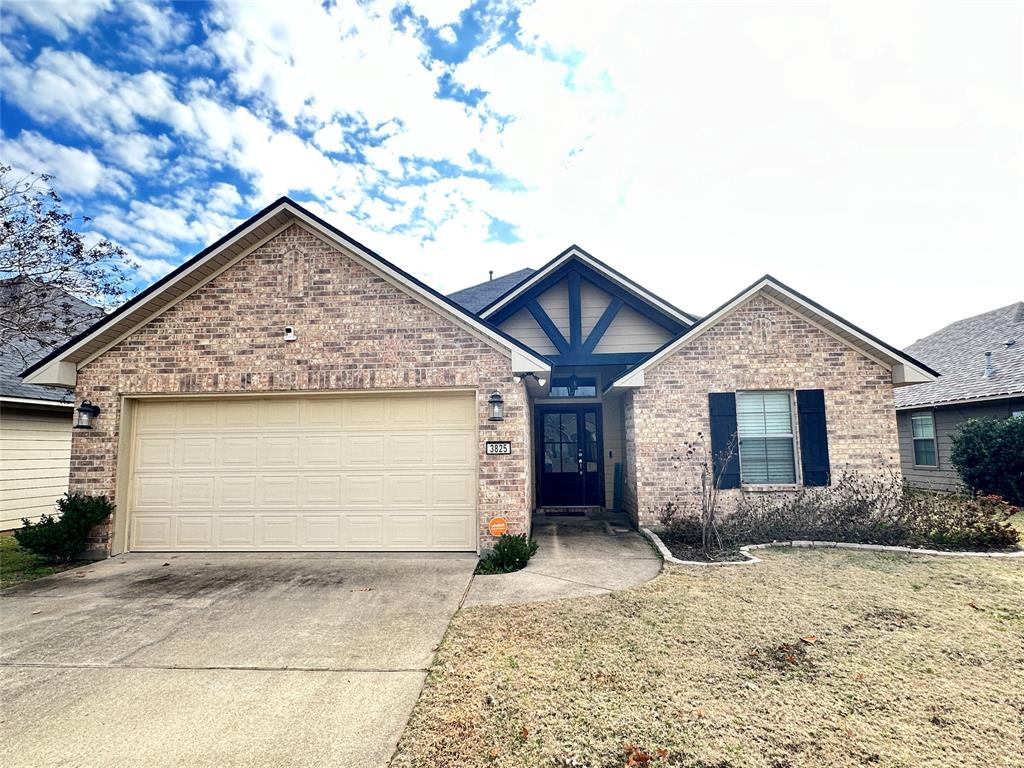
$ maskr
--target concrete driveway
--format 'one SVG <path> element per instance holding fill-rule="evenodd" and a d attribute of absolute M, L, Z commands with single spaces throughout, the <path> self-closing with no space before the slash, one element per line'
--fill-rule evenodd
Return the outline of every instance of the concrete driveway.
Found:
<path fill-rule="evenodd" d="M 178 554 L 119 557 L 7 590 L 0 597 L 0 766 L 137 766 L 385 766 L 418 696 L 435 648 L 470 584 L 476 556 L 291 554 L 273 555 Z"/>

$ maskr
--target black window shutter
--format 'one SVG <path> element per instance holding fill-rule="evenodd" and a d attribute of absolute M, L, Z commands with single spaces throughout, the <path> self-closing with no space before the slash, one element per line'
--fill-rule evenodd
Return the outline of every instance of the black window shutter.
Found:
<path fill-rule="evenodd" d="M 810 487 L 822 487 L 830 484 L 830 471 L 824 393 L 821 389 L 796 391 L 803 484 Z"/>
<path fill-rule="evenodd" d="M 727 393 L 709 393 L 709 403 L 711 435 L 711 448 L 714 477 L 720 480 L 719 489 L 740 488 L 740 469 L 737 436 L 736 393 Z M 731 447 L 732 453 L 728 455 Z"/>

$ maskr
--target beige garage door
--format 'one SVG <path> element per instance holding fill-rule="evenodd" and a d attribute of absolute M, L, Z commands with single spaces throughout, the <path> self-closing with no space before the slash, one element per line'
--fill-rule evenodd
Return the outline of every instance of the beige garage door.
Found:
<path fill-rule="evenodd" d="M 275 550 L 397 550 L 470 551 L 476 549 L 476 413 L 473 393 L 401 396 L 223 398 L 215 400 L 139 401 L 134 421 L 128 548 L 136 551 Z"/>

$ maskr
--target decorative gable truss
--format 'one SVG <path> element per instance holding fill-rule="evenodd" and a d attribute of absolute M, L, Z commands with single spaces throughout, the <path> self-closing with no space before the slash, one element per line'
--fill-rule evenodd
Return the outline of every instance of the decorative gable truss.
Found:
<path fill-rule="evenodd" d="M 662 302 L 649 300 L 644 291 L 579 249 L 573 248 L 539 271 L 531 278 L 480 312 L 488 321 L 542 353 L 557 366 L 628 365 L 636 363 L 687 329 L 692 322 L 692 318 Z"/>

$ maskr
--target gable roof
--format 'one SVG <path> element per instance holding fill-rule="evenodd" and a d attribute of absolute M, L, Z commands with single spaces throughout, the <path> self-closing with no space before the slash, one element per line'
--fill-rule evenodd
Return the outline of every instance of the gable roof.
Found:
<path fill-rule="evenodd" d="M 607 389 L 621 389 L 644 386 L 644 372 L 671 355 L 683 345 L 697 338 L 736 308 L 757 294 L 761 294 L 801 316 L 817 327 L 891 370 L 894 386 L 933 381 L 939 374 L 926 365 L 847 321 L 769 275 L 765 275 L 675 338 L 653 353 L 611 383 Z"/>
<path fill-rule="evenodd" d="M 462 289 L 448 295 L 449 298 L 472 312 L 476 313 L 535 273 L 533 268 L 524 268 L 508 274 L 494 278 L 482 283 Z"/>
<path fill-rule="evenodd" d="M 939 380 L 895 392 L 897 408 L 902 409 L 931 405 L 997 398 L 1003 396 L 1024 394 L 1024 301 L 955 322 L 907 347 L 906 351 L 937 369 L 943 375 Z M 985 377 L 985 352 L 992 352 L 993 376 Z"/>
<path fill-rule="evenodd" d="M 49 403 L 73 406 L 73 395 L 66 389 L 23 383 L 18 374 L 27 365 L 36 362 L 68 338 L 58 331 L 30 337 L 22 336 L 10 339 L 0 347 L 0 399 L 7 401 Z M 35 318 L 45 319 L 49 315 L 47 322 L 53 323 L 55 313 L 59 313 L 57 324 L 80 332 L 103 315 L 103 311 L 54 286 L 32 286 L 27 278 L 17 277 L 0 281 L 0 302 L 9 308 L 22 306 L 26 296 L 31 295 L 34 306 L 26 307 L 21 322 L 31 321 Z"/>
<path fill-rule="evenodd" d="M 78 365 L 85 364 L 149 321 L 158 314 L 197 289 L 243 256 L 272 238 L 288 226 L 298 223 L 352 257 L 377 274 L 452 320 L 491 345 L 510 353 L 515 373 L 550 371 L 550 364 L 544 357 L 425 284 L 287 197 L 281 197 L 92 326 L 25 370 L 21 375 L 27 383 L 53 384 L 73 387 Z"/>
<path fill-rule="evenodd" d="M 532 275 L 493 300 L 478 312 L 482 318 L 489 318 L 513 300 L 558 270 L 569 261 L 575 259 L 582 262 L 650 306 L 666 314 L 687 327 L 698 318 L 678 308 L 644 288 L 637 283 L 574 244 L 536 271 Z"/>

